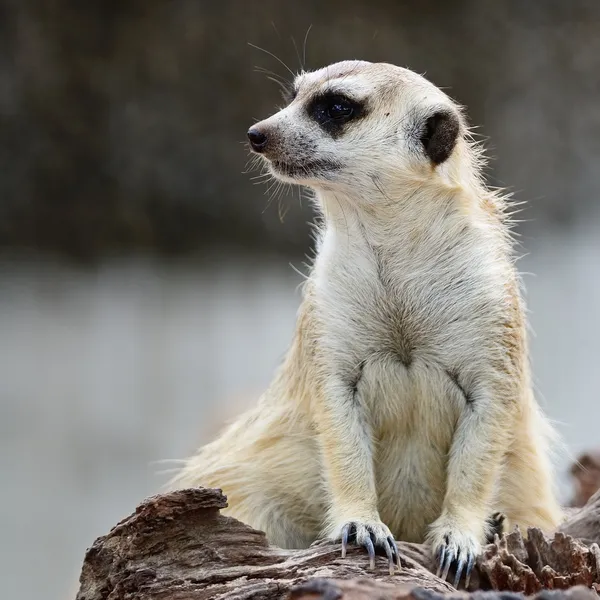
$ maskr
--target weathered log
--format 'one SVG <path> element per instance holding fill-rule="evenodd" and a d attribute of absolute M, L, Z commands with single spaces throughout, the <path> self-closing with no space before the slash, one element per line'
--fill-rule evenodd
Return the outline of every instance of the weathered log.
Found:
<path fill-rule="evenodd" d="M 285 550 L 269 545 L 263 533 L 219 512 L 227 503 L 220 490 L 197 488 L 152 497 L 140 504 L 134 513 L 119 523 L 107 535 L 97 539 L 85 555 L 77 600 L 173 600 L 235 599 L 324 598 L 328 600 L 364 598 L 426 600 L 452 595 L 468 596 L 467 592 L 458 592 L 448 583 L 435 576 L 429 548 L 421 544 L 399 543 L 403 568 L 390 576 L 386 558 L 378 557 L 374 571 L 369 569 L 367 557 L 361 549 L 352 547 L 345 559 L 341 558 L 339 545 L 322 540 L 303 550 Z M 528 594 L 576 585 L 567 592 L 555 592 L 554 599 L 582 600 L 597 597 L 594 586 L 600 582 L 600 554 L 595 537 L 600 529 L 599 494 L 549 541 L 537 530 L 530 530 L 528 540 L 524 542 L 519 532 L 514 532 L 488 546 L 476 566 L 470 589 L 519 591 Z M 496 600 L 513 598 L 494 591 L 476 591 L 475 596 Z M 574 527 L 593 543 L 587 545 L 568 536 L 569 527 Z M 550 600 L 550 596 L 539 595 L 540 600 Z"/>
<path fill-rule="evenodd" d="M 579 539 L 588 544 L 596 543 L 600 545 L 600 488 L 589 500 L 585 506 L 581 509 L 576 511 L 559 527 L 559 531 L 566 534 Z"/>
<path fill-rule="evenodd" d="M 421 588 L 413 588 L 397 585 L 382 583 L 374 579 L 366 580 L 333 580 L 313 579 L 292 589 L 288 596 L 290 600 L 360 600 L 498 600 L 523 600 L 523 596 L 506 592 L 477 592 L 469 594 L 454 591 L 450 594 L 442 594 Z M 577 586 L 564 591 L 546 590 L 528 598 L 532 600 L 597 600 L 597 593 L 583 586 Z"/>
<path fill-rule="evenodd" d="M 593 543 L 589 547 L 580 541 L 558 531 L 551 539 L 545 538 L 540 529 L 529 529 L 527 539 L 523 539 L 521 532 L 517 529 L 487 547 L 477 563 L 480 587 L 497 590 L 523 592 L 528 595 L 547 589 L 568 589 L 579 584 L 593 589 L 600 581 L 600 550 L 597 544 Z"/>

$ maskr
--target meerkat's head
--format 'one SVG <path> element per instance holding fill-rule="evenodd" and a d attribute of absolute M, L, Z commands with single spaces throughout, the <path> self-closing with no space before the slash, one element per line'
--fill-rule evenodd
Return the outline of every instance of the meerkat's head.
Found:
<path fill-rule="evenodd" d="M 287 105 L 272 116 L 252 126 L 248 132 L 251 150 L 266 159 L 272 175 L 281 180 L 308 186 L 318 190 L 355 189 L 381 185 L 381 177 L 391 176 L 405 182 L 407 178 L 423 181 L 451 164 L 466 130 L 459 108 L 447 95 L 423 77 L 409 70 L 389 64 L 358 61 L 344 61 L 313 72 L 302 73 L 296 77 Z"/>

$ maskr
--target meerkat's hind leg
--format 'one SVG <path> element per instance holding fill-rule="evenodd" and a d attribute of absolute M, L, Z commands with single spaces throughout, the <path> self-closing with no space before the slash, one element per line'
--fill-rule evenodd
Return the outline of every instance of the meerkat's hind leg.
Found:
<path fill-rule="evenodd" d="M 506 515 L 501 512 L 495 512 L 487 519 L 487 523 L 489 528 L 486 534 L 486 543 L 493 543 L 497 534 L 500 538 L 504 532 L 504 526 L 506 519 Z"/>
<path fill-rule="evenodd" d="M 532 405 L 525 408 L 521 419 L 517 422 L 509 450 L 506 455 L 497 496 L 494 503 L 506 516 L 505 530 L 512 531 L 517 524 L 524 536 L 529 528 L 536 527 L 545 532 L 553 531 L 564 517 L 561 507 L 557 501 L 555 493 L 549 442 L 555 441 L 555 434 L 537 406 Z"/>

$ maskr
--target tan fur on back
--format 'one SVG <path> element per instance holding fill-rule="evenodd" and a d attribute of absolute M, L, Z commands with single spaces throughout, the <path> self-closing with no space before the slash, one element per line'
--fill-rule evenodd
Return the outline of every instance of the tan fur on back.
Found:
<path fill-rule="evenodd" d="M 203 486 L 223 488 L 230 506 L 225 512 L 265 532 L 274 545 L 302 548 L 324 534 L 339 539 L 342 526 L 349 521 L 386 526 L 398 540 L 431 541 L 435 549 L 453 535 L 458 546 L 478 550 L 486 532 L 485 520 L 494 510 L 506 513 L 509 526 L 553 528 L 561 517 L 553 492 L 548 447 L 550 429 L 533 396 L 529 371 L 525 316 L 508 224 L 505 198 L 486 188 L 481 177 L 482 157 L 470 138 L 460 109 L 446 95 L 419 75 L 392 65 L 348 61 L 297 77 L 295 100 L 258 126 L 278 143 L 266 157 L 276 178 L 311 187 L 323 221 L 318 238 L 317 255 L 305 286 L 293 342 L 272 383 L 256 405 L 188 461 L 172 483 L 173 487 Z M 460 134 L 449 158 L 437 166 L 424 157 L 415 132 L 430 113 L 442 107 L 460 120 Z M 328 135 L 309 116 L 314 96 L 333 89 L 364 102 L 366 115 L 343 129 L 343 134 Z M 306 166 L 306 174 L 286 175 L 272 162 L 293 160 L 335 159 L 340 163 L 331 174 Z"/>

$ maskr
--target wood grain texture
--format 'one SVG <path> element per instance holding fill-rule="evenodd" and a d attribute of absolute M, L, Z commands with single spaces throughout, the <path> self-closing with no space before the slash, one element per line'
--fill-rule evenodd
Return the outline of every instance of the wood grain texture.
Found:
<path fill-rule="evenodd" d="M 97 539 L 85 555 L 77 600 L 148 600 L 295 599 L 356 600 L 364 598 L 430 600 L 448 596 L 465 597 L 475 594 L 480 600 L 496 600 L 514 598 L 506 592 L 521 592 L 527 595 L 539 594 L 540 600 L 576 600 L 595 599 L 600 585 L 600 553 L 599 548 L 600 494 L 596 494 L 587 505 L 565 523 L 552 539 L 545 538 L 539 530 L 531 530 L 526 541 L 517 530 L 487 546 L 476 567 L 469 592 L 460 592 L 434 575 L 428 546 L 399 542 L 403 569 L 390 577 L 385 557 L 378 557 L 374 571 L 369 571 L 367 555 L 360 549 L 351 549 L 345 559 L 341 558 L 338 544 L 320 540 L 306 550 L 285 550 L 269 545 L 263 533 L 219 512 L 228 503 L 220 490 L 196 488 L 151 497 L 140 504 L 133 514 L 122 520 L 108 534 Z M 585 538 L 585 542 L 575 540 L 567 533 L 574 529 Z"/>

